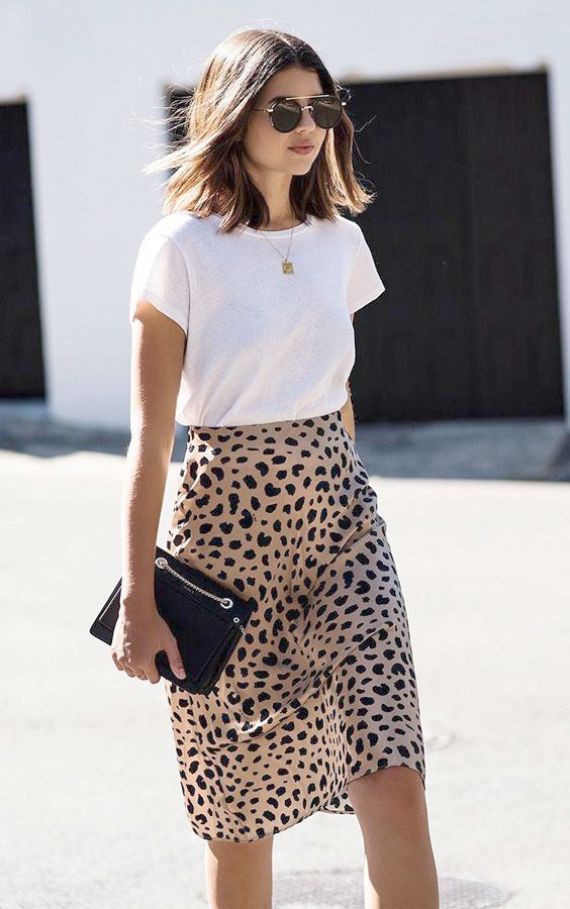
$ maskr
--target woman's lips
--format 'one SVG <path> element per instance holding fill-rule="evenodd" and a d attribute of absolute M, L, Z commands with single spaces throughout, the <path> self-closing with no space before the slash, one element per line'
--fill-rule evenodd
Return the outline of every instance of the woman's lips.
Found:
<path fill-rule="evenodd" d="M 290 147 L 290 151 L 291 150 L 299 154 L 303 154 L 305 155 L 310 153 L 313 149 L 313 145 L 308 145 L 306 146 L 300 146 Z"/>

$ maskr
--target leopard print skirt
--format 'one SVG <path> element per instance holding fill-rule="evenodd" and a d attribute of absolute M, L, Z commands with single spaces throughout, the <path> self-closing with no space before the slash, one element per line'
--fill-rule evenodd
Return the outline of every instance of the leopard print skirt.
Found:
<path fill-rule="evenodd" d="M 164 679 L 186 811 L 192 830 L 202 839 L 247 842 L 287 829 L 317 811 L 354 815 L 347 784 L 358 777 L 391 766 L 407 766 L 418 773 L 425 789 L 425 757 L 416 680 L 405 604 L 376 493 L 339 410 L 309 418 L 233 426 L 189 426 L 187 447 L 166 546 L 170 552 L 257 604 L 244 633 L 211 694 L 191 694 Z"/>

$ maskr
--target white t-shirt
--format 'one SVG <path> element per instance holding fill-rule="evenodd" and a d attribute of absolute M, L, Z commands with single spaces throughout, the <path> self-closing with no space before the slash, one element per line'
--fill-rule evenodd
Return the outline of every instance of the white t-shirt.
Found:
<path fill-rule="evenodd" d="M 293 264 L 293 274 L 284 274 L 281 260 L 287 253 L 292 229 L 262 232 L 243 224 L 227 235 L 216 231 L 222 217 L 214 213 L 205 219 L 183 211 L 165 215 L 146 232 L 140 245 L 132 279 L 129 319 L 134 318 L 138 300 L 145 299 L 181 326 L 187 338 L 181 382 L 176 407 L 176 422 L 196 426 L 230 426 L 311 417 L 340 409 L 347 400 L 346 384 L 355 360 L 354 328 L 349 315 L 378 297 L 385 289 L 359 224 L 338 214 L 333 222 L 309 216 L 307 222 L 294 227 L 289 259 Z"/>

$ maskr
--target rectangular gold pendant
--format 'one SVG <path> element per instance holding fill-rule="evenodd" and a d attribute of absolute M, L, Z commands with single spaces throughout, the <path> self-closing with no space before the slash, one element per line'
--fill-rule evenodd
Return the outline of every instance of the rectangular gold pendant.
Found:
<path fill-rule="evenodd" d="M 286 259 L 282 261 L 282 265 L 283 273 L 288 274 L 292 274 L 293 272 L 293 263 L 290 261 Z"/>

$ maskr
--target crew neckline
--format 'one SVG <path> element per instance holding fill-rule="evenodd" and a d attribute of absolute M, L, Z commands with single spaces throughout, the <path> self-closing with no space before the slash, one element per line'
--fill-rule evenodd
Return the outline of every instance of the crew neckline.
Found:
<path fill-rule="evenodd" d="M 235 229 L 246 235 L 263 239 L 264 234 L 272 238 L 286 238 L 292 235 L 295 236 L 309 229 L 313 223 L 313 216 L 308 213 L 306 221 L 299 224 L 292 228 L 288 228 L 276 230 L 268 230 L 253 228 L 248 225 L 242 224 Z M 222 216 L 214 212 L 214 216 L 221 222 Z"/>

